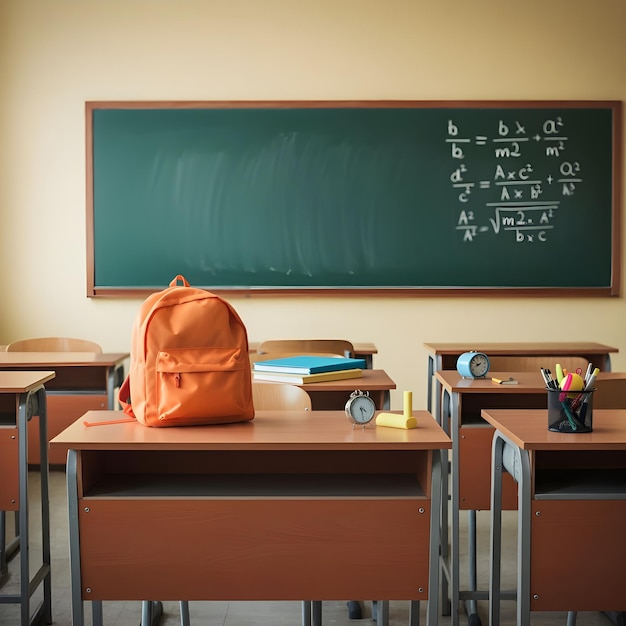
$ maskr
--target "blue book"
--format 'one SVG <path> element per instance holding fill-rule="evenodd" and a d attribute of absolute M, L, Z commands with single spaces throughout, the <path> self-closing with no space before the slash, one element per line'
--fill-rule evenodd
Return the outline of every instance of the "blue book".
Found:
<path fill-rule="evenodd" d="M 255 362 L 253 366 L 254 371 L 277 372 L 299 374 L 310 374 L 351 369 L 365 369 L 365 359 L 338 357 L 316 356 L 294 356 Z"/>

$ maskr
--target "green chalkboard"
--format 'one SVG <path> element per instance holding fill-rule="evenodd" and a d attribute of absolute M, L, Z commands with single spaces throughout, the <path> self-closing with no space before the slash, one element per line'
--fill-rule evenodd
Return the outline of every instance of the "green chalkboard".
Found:
<path fill-rule="evenodd" d="M 159 290 L 180 273 L 194 285 L 217 290 L 280 293 L 361 293 L 433 294 L 495 292 L 517 294 L 618 295 L 620 286 L 621 162 L 621 103 L 617 102 L 201 102 L 195 103 L 87 102 L 88 296 Z"/>

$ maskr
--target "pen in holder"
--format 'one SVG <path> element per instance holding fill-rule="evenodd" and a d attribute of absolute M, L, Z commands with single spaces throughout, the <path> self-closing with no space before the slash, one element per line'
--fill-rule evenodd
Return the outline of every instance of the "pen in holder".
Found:
<path fill-rule="evenodd" d="M 548 396 L 548 430 L 555 432 L 568 433 L 587 433 L 592 431 L 593 403 L 593 395 L 595 389 L 583 391 L 563 391 L 559 389 L 547 388 Z"/>

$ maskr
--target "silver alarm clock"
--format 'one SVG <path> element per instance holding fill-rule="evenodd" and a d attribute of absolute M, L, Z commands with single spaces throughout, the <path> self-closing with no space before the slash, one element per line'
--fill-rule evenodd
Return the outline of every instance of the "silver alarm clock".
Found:
<path fill-rule="evenodd" d="M 360 390 L 355 390 L 350 396 L 345 406 L 345 412 L 348 419 L 352 422 L 353 426 L 360 425 L 364 427 L 371 422 L 375 415 L 376 407 L 373 399 L 370 397 L 368 392 L 364 392 Z"/>

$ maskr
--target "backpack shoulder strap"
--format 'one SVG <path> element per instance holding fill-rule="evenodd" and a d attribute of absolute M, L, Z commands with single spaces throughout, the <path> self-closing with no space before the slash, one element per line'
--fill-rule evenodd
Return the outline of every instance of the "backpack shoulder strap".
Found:
<path fill-rule="evenodd" d="M 118 399 L 125 415 L 127 416 L 119 419 L 109 420 L 95 422 L 83 421 L 83 424 L 88 427 L 124 423 L 137 421 L 132 409 L 130 402 L 130 385 L 129 376 L 127 376 L 119 389 Z"/>

